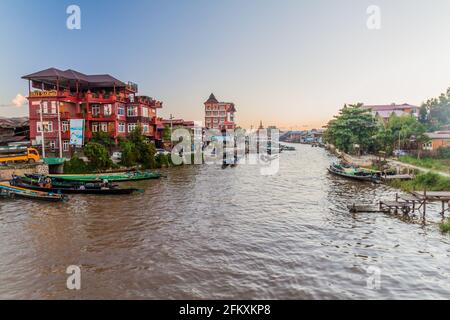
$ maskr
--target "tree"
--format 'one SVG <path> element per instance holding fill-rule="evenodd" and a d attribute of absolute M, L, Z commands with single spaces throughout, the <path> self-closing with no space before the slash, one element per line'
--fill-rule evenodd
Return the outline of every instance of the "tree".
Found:
<path fill-rule="evenodd" d="M 113 163 L 110 157 L 107 149 L 102 145 L 98 143 L 93 142 L 89 142 L 84 148 L 84 152 L 85 156 L 89 159 L 89 165 L 93 170 L 100 171 L 108 169 L 112 167 Z"/>
<path fill-rule="evenodd" d="M 115 146 L 115 142 L 114 140 L 109 133 L 100 131 L 94 133 L 92 138 L 91 141 L 92 142 L 100 144 L 104 146 L 109 150 L 111 150 L 112 147 Z"/>
<path fill-rule="evenodd" d="M 421 108 L 420 117 L 421 122 L 422 120 L 422 114 L 427 114 L 426 120 L 423 122 L 427 127 L 428 130 L 431 131 L 439 130 L 444 125 L 450 124 L 450 87 L 446 92 L 441 94 L 438 98 L 434 98 L 430 99 L 423 104 Z"/>
<path fill-rule="evenodd" d="M 377 122 L 371 111 L 363 108 L 361 103 L 353 105 L 345 106 L 340 111 L 339 115 L 329 122 L 324 135 L 326 141 L 333 144 L 339 149 L 345 152 L 353 152 L 357 150 L 359 152 L 373 150 L 375 145 L 375 136 L 377 132 Z"/>
<path fill-rule="evenodd" d="M 136 149 L 133 143 L 127 140 L 124 139 L 120 141 L 121 150 L 122 154 L 121 159 L 121 163 L 123 166 L 130 167 L 135 166 L 137 163 L 137 154 Z"/>
<path fill-rule="evenodd" d="M 164 141 L 171 141 L 171 129 L 170 125 L 166 125 L 163 130 L 162 137 Z"/>
<path fill-rule="evenodd" d="M 149 143 L 147 139 L 143 134 L 142 128 L 139 124 L 136 129 L 129 133 L 128 138 L 121 140 L 122 158 L 122 164 L 126 166 L 133 166 L 137 164 L 141 164 L 143 168 L 147 169 L 150 168 L 154 168 L 156 165 L 155 159 L 156 149 L 153 143 Z"/>

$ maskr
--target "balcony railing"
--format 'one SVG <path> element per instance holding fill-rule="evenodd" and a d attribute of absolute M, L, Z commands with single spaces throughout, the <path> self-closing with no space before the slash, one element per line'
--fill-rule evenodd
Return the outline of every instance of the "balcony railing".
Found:
<path fill-rule="evenodd" d="M 117 115 L 114 113 L 107 115 L 99 113 L 100 114 L 93 114 L 92 112 L 88 112 L 86 116 L 86 120 L 93 121 L 97 120 L 100 121 L 114 121 L 117 119 Z"/>

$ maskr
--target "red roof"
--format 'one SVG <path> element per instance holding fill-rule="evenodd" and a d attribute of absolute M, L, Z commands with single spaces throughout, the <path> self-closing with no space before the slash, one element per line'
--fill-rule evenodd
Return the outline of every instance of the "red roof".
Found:
<path fill-rule="evenodd" d="M 405 103 L 406 104 L 399 105 L 395 104 L 387 105 L 365 105 L 362 107 L 366 109 L 370 109 L 373 111 L 381 111 L 398 110 L 402 110 L 414 108 L 418 108 L 420 107 L 416 106 Z"/>
<path fill-rule="evenodd" d="M 69 69 L 65 71 L 60 70 L 56 68 L 51 68 L 28 75 L 24 76 L 21 79 L 25 79 L 55 85 L 58 78 L 62 85 L 77 81 L 82 85 L 86 85 L 90 87 L 106 87 L 111 86 L 122 87 L 126 87 L 125 83 L 107 74 L 99 75 L 87 75 L 74 70 Z"/>

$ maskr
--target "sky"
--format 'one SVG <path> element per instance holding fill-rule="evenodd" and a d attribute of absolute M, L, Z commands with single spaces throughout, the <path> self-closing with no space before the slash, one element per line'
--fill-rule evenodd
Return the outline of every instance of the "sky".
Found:
<path fill-rule="evenodd" d="M 138 0 L 117 1 L 111 0 L 0 0 L 0 116 L 28 115 L 28 107 L 23 105 L 29 84 L 21 76 L 51 67 L 76 70 L 88 74 L 110 74 L 123 81 L 138 82 L 140 93 L 163 101 L 164 107 L 158 113 L 164 117 L 172 116 L 189 120 L 203 120 L 204 104 L 212 91 L 219 100 L 236 104 L 238 125 L 247 128 L 263 123 L 286 129 L 303 129 L 323 126 L 346 103 L 386 104 L 407 102 L 416 105 L 445 91 L 450 85 L 450 42 L 447 37 L 450 30 L 450 0 L 338 0 L 166 0 L 162 1 Z M 81 8 L 81 30 L 70 30 L 66 27 L 67 7 L 73 4 Z M 373 16 L 366 11 L 371 4 L 380 8 L 380 29 L 369 29 L 366 22 Z"/>

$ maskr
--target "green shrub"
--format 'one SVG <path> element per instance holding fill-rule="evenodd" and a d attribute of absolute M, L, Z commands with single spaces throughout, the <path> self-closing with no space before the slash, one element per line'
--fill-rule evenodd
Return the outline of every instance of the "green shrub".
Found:
<path fill-rule="evenodd" d="M 450 218 L 448 218 L 447 221 L 440 223 L 439 227 L 440 227 L 441 232 L 446 233 L 450 232 Z"/>
<path fill-rule="evenodd" d="M 430 191 L 450 191 L 450 178 L 445 177 L 434 173 L 423 173 L 416 176 L 413 180 L 407 181 L 403 181 L 397 180 L 390 183 L 391 186 L 401 189 L 405 191 L 419 190 L 421 191 L 425 190 Z"/>
<path fill-rule="evenodd" d="M 84 153 L 89 160 L 89 166 L 92 170 L 97 171 L 101 171 L 109 169 L 113 167 L 113 163 L 110 157 L 108 150 L 102 145 L 98 143 L 93 142 L 89 142 L 84 148 Z"/>
<path fill-rule="evenodd" d="M 442 147 L 438 148 L 437 152 L 437 156 L 442 159 L 450 159 L 450 146 L 446 147 Z"/>
<path fill-rule="evenodd" d="M 88 173 L 89 171 L 88 165 L 81 159 L 76 155 L 74 155 L 71 159 L 71 160 L 65 162 L 64 165 L 64 173 L 67 174 L 81 174 Z"/>

